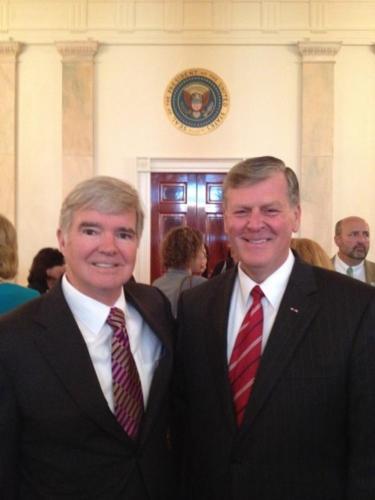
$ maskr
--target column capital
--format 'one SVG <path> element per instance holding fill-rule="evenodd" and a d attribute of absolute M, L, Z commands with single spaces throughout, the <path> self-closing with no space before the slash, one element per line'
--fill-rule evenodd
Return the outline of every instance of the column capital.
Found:
<path fill-rule="evenodd" d="M 0 62 L 15 62 L 19 53 L 20 53 L 22 48 L 22 44 L 20 42 L 8 41 L 6 42 L 0 42 Z"/>
<path fill-rule="evenodd" d="M 309 41 L 307 42 L 299 42 L 298 46 L 303 62 L 335 62 L 335 58 L 341 47 L 341 42 L 315 42 Z"/>
<path fill-rule="evenodd" d="M 76 42 L 56 42 L 56 47 L 59 53 L 61 54 L 63 62 L 73 62 L 92 61 L 99 47 L 99 43 L 95 41 L 80 42 Z"/>

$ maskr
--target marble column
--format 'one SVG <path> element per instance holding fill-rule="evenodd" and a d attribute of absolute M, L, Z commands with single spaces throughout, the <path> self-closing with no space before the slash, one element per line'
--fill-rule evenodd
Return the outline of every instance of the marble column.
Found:
<path fill-rule="evenodd" d="M 21 49 L 21 44 L 17 42 L 0 42 L 0 171 L 1 175 L 0 186 L 0 213 L 5 216 L 14 223 L 16 216 L 16 187 L 17 183 L 16 174 L 16 114 L 17 80 L 17 57 Z"/>
<path fill-rule="evenodd" d="M 75 184 L 94 175 L 94 141 L 93 132 L 94 110 L 94 57 L 98 48 L 98 43 L 93 41 L 85 42 L 64 42 L 55 44 L 62 57 L 62 123 L 63 195 L 67 194 Z"/>
<path fill-rule="evenodd" d="M 299 47 L 302 58 L 302 109 L 301 166 L 300 175 L 302 215 L 301 236 L 308 237 L 317 240 L 329 253 L 333 236 L 332 222 L 333 168 L 334 142 L 334 70 L 335 58 L 340 48 L 340 43 L 300 42 Z"/>

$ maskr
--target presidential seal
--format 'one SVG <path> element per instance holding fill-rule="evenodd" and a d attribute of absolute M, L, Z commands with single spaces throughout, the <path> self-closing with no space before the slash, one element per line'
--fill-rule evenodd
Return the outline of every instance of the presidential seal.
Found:
<path fill-rule="evenodd" d="M 214 130 L 222 124 L 229 110 L 229 96 L 227 88 L 221 78 L 213 72 L 199 68 L 194 68 L 183 71 L 176 75 L 171 81 L 167 87 L 164 97 L 164 103 L 166 112 L 173 125 L 182 131 L 187 133 L 196 135 L 205 134 Z"/>

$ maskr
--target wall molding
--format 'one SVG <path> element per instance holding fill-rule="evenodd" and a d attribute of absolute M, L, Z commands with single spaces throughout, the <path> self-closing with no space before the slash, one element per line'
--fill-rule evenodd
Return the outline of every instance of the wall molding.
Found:
<path fill-rule="evenodd" d="M 93 61 L 99 47 L 99 43 L 95 41 L 81 42 L 69 41 L 71 42 L 56 42 L 56 47 L 58 51 L 62 57 L 63 62 L 84 61 Z"/>
<path fill-rule="evenodd" d="M 10 41 L 8 42 L 0 42 L 0 60 L 3 62 L 7 61 L 12 62 L 14 62 L 21 51 L 22 49 L 22 44 L 18 42 Z"/>
<path fill-rule="evenodd" d="M 26 43 L 50 43 L 71 38 L 73 33 L 84 40 L 99 39 L 104 43 L 129 44 L 244 44 L 294 44 L 299 40 L 312 41 L 316 40 L 331 41 L 341 40 L 345 44 L 373 45 L 375 39 L 374 26 L 375 0 L 338 0 L 334 2 L 329 0 L 132 0 L 0 0 L 0 39 L 16 39 Z"/>
<path fill-rule="evenodd" d="M 311 42 L 300 42 L 298 46 L 303 62 L 334 62 L 337 55 L 340 49 L 342 44 L 339 42 L 333 43 Z"/>

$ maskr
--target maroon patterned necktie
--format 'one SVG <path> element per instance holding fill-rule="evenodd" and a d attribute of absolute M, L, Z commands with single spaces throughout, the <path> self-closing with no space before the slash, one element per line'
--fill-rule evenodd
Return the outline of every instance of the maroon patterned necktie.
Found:
<path fill-rule="evenodd" d="M 107 323 L 113 328 L 112 343 L 112 374 L 114 405 L 114 409 L 115 415 L 119 423 L 131 438 L 135 439 L 138 433 L 140 423 L 144 410 L 142 389 L 136 365 L 130 349 L 129 338 L 126 330 L 124 312 L 118 308 L 111 308 Z"/>
<path fill-rule="evenodd" d="M 264 295 L 260 287 L 256 285 L 251 292 L 253 300 L 252 304 L 245 316 L 236 339 L 229 363 L 229 377 L 231 385 L 237 424 L 239 427 L 243 420 L 244 413 L 254 384 L 256 374 L 261 358 L 261 351 L 263 324 L 263 311 L 261 299 Z"/>

